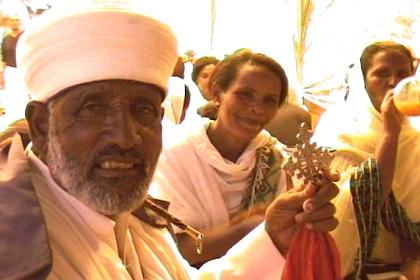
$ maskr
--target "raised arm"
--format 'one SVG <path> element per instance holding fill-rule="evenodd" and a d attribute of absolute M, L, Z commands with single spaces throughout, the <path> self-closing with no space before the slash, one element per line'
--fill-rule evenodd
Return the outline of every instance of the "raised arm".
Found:
<path fill-rule="evenodd" d="M 393 90 L 388 91 L 383 100 L 381 106 L 381 112 L 383 119 L 383 136 L 379 142 L 375 152 L 375 156 L 379 169 L 379 173 L 381 180 L 382 189 L 383 189 L 381 200 L 383 204 L 391 191 L 394 172 L 397 155 L 399 136 L 401 129 L 403 117 L 397 110 L 394 104 L 393 97 Z"/>

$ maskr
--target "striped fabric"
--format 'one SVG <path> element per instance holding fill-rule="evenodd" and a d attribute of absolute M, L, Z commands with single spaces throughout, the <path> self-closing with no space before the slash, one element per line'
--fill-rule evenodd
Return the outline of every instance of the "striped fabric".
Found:
<path fill-rule="evenodd" d="M 269 143 L 257 149 L 257 160 L 249 186 L 242 202 L 242 208 L 251 212 L 253 207 L 260 204 L 267 205 L 273 201 L 278 192 L 278 184 L 280 177 L 283 158 L 281 154 L 275 146 L 277 142 L 273 138 Z"/>
<path fill-rule="evenodd" d="M 399 270 L 399 264 L 387 264 L 380 260 L 371 258 L 372 251 L 376 244 L 381 220 L 387 229 L 395 234 L 401 239 L 407 239 L 420 246 L 420 223 L 413 223 L 407 215 L 405 210 L 397 201 L 392 191 L 388 197 L 382 208 L 381 203 L 382 189 L 381 187 L 378 168 L 375 160 L 370 159 L 355 170 L 352 175 L 350 183 L 350 188 L 353 200 L 353 205 L 358 225 L 360 241 L 358 255 L 354 265 L 354 272 L 345 279 L 368 279 L 367 274 L 372 274 Z"/>
<path fill-rule="evenodd" d="M 406 239 L 417 245 L 420 245 L 420 222 L 414 224 L 409 218 L 405 210 L 397 201 L 393 193 L 391 192 L 381 212 L 382 216 L 382 221 L 385 227 L 396 235 L 402 239 Z"/>
<path fill-rule="evenodd" d="M 358 225 L 360 242 L 359 254 L 355 262 L 355 271 L 346 279 L 360 279 L 365 272 L 364 266 L 368 261 L 376 242 L 379 233 L 380 213 L 380 201 L 382 189 L 381 188 L 379 179 L 379 175 L 376 163 L 373 159 L 370 159 L 357 168 L 352 175 L 350 182 L 350 189 L 353 199 L 353 205 Z"/>

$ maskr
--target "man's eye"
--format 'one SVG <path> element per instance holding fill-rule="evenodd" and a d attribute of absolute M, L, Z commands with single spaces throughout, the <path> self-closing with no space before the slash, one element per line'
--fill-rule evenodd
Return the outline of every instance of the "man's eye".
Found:
<path fill-rule="evenodd" d="M 150 105 L 144 104 L 140 104 L 142 105 L 137 105 L 135 109 L 135 113 L 137 117 L 142 123 L 153 122 L 157 120 L 158 118 L 160 121 L 159 115 L 155 107 Z"/>
<path fill-rule="evenodd" d="M 85 105 L 84 104 L 84 108 L 89 109 L 96 109 L 100 108 L 100 104 L 96 103 L 91 102 L 93 103 L 89 103 Z"/>
<path fill-rule="evenodd" d="M 153 106 L 147 105 L 138 105 L 137 108 L 137 112 L 139 113 L 150 114 L 154 114 L 156 111 Z"/>
<path fill-rule="evenodd" d="M 86 114 L 87 113 L 98 113 L 104 110 L 105 109 L 103 105 L 97 102 L 89 102 L 85 104 L 81 107 L 81 108 L 79 112 Z"/>

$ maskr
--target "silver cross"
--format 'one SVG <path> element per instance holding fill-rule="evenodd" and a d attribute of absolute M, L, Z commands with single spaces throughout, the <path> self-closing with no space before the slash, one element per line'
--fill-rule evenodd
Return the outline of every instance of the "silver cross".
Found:
<path fill-rule="evenodd" d="M 297 176 L 298 178 L 302 178 L 306 181 L 314 180 L 316 176 L 322 173 L 322 170 L 329 168 L 329 167 L 334 156 L 326 149 L 321 147 L 317 147 L 316 143 L 311 143 L 310 138 L 312 137 L 312 133 L 306 123 L 302 123 L 297 138 L 302 142 L 296 145 L 296 148 L 284 166 L 284 168 L 289 174 Z"/>

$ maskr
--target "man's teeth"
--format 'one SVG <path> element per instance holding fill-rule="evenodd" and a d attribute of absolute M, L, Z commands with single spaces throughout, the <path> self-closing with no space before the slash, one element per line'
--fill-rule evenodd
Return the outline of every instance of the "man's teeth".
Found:
<path fill-rule="evenodd" d="M 113 161 L 105 161 L 100 163 L 100 167 L 104 169 L 128 169 L 133 168 L 134 164 L 132 163 L 119 162 Z"/>

